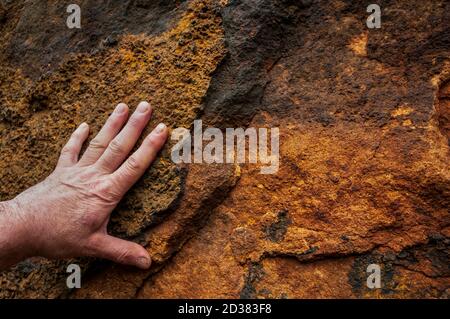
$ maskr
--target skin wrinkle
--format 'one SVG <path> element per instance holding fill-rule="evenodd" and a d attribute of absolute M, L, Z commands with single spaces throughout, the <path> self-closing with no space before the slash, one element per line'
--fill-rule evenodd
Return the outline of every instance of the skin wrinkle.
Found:
<path fill-rule="evenodd" d="M 12 263 L 15 259 L 24 257 L 22 256 L 33 249 L 29 246 L 28 249 L 15 249 L 15 247 L 23 244 L 26 233 L 23 232 L 23 226 L 25 222 L 19 213 L 21 204 L 10 201 L 7 202 L 0 202 L 0 252 L 3 251 L 5 257 L 0 259 L 0 263 Z M 14 231 L 10 230 L 14 229 Z"/>
<path fill-rule="evenodd" d="M 105 203 L 109 203 L 112 205 L 119 200 L 120 200 L 120 195 L 119 197 L 116 193 L 112 196 L 106 191 L 96 191 L 95 183 L 94 185 L 89 183 L 86 185 L 82 185 L 78 186 L 72 183 L 68 183 L 62 181 L 61 184 L 80 192 L 84 197 L 88 197 L 91 195 L 97 196 L 99 200 Z M 96 182 L 96 184 L 101 184 L 105 182 L 100 181 L 102 182 Z"/>

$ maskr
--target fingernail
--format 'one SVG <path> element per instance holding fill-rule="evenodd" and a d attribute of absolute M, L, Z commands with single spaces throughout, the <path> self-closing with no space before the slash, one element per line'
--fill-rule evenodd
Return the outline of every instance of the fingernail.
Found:
<path fill-rule="evenodd" d="M 82 122 L 84 123 L 80 124 L 79 128 L 83 130 L 87 128 L 88 128 L 88 124 L 86 122 Z"/>
<path fill-rule="evenodd" d="M 116 114 L 121 114 L 126 111 L 127 107 L 125 104 L 121 103 L 117 105 L 115 111 Z"/>
<path fill-rule="evenodd" d="M 147 269 L 149 268 L 151 264 L 151 260 L 150 258 L 142 257 L 138 257 L 137 260 L 137 265 L 138 267 L 143 269 Z"/>
<path fill-rule="evenodd" d="M 145 113 L 149 110 L 150 106 L 147 102 L 144 101 L 140 103 L 139 104 L 136 111 L 141 113 Z"/>
<path fill-rule="evenodd" d="M 159 134 L 160 133 L 164 132 L 166 128 L 166 125 L 164 123 L 160 123 L 160 125 L 159 123 L 155 129 L 155 132 Z"/>

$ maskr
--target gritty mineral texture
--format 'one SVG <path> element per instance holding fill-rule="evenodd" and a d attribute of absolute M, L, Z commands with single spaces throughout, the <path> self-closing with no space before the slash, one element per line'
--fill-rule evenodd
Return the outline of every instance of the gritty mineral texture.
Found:
<path fill-rule="evenodd" d="M 68 29 L 65 23 L 67 1 L 19 1 L 0 1 L 0 200 L 7 200 L 46 177 L 54 168 L 60 149 L 79 122 L 87 121 L 96 133 L 116 103 L 124 102 L 134 107 L 141 100 L 149 100 L 156 113 L 146 132 L 163 120 L 170 128 L 192 128 L 193 120 L 202 119 L 204 127 L 280 127 L 280 169 L 273 175 L 260 174 L 260 164 L 174 164 L 170 158 L 170 142 L 154 164 L 112 213 L 110 233 L 144 244 L 153 259 L 152 269 L 142 271 L 99 260 L 85 259 L 51 261 L 36 257 L 0 274 L 0 298 L 333 298 L 450 298 L 450 2 L 444 0 L 428 1 L 419 0 L 377 1 L 382 9 L 382 28 L 367 29 L 367 1 L 265 0 L 78 1 L 82 11 L 82 29 Z M 66 289 L 66 265 L 77 261 L 84 271 L 81 290 Z M 382 289 L 367 289 L 367 265 L 376 263 L 382 267 Z"/>

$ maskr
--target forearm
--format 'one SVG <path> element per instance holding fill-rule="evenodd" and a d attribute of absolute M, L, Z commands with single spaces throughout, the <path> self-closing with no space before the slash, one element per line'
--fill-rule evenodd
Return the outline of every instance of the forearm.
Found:
<path fill-rule="evenodd" d="M 20 208 L 16 201 L 12 200 L 10 201 L 0 202 L 0 270 L 3 270 L 32 255 L 32 248 L 27 244 L 30 235 L 26 229 L 26 224 L 20 212 Z"/>

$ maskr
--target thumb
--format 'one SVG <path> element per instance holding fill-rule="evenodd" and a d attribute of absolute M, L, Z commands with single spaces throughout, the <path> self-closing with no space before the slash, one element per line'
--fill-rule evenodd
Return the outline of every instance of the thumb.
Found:
<path fill-rule="evenodd" d="M 136 243 L 105 234 L 97 235 L 92 239 L 93 244 L 94 256 L 97 257 L 107 259 L 122 264 L 135 266 L 142 269 L 148 269 L 151 264 L 151 259 L 146 249 L 140 245 Z"/>

